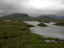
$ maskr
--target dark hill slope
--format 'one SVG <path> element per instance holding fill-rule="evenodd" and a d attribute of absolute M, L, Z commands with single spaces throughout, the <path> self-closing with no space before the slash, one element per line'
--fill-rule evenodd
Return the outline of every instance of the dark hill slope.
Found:
<path fill-rule="evenodd" d="M 1 17 L 0 20 L 32 20 L 34 18 L 32 17 L 31 17 L 26 14 L 22 14 L 16 13 L 18 14 L 13 14 Z"/>
<path fill-rule="evenodd" d="M 17 14 L 13 14 L 1 17 L 0 20 L 18 20 L 27 21 L 31 21 L 44 20 L 57 20 L 53 18 L 52 17 L 44 16 L 35 17 L 31 17 L 26 14 L 15 13 Z"/>
<path fill-rule="evenodd" d="M 58 20 L 56 19 L 51 17 L 45 16 L 40 16 L 36 18 L 40 19 L 38 20 Z"/>

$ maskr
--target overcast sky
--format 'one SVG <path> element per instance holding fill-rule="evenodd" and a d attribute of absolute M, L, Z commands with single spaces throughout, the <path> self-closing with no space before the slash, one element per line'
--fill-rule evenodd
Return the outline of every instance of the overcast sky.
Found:
<path fill-rule="evenodd" d="M 25 13 L 31 16 L 35 16 L 44 15 L 51 15 L 49 14 L 58 15 L 64 15 L 64 0 L 0 0 L 0 16 L 1 16 L 14 13 Z"/>

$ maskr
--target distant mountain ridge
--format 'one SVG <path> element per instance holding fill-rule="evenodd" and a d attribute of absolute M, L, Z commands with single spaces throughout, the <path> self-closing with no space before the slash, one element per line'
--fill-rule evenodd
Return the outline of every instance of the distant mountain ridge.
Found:
<path fill-rule="evenodd" d="M 44 15 L 45 16 L 42 15 L 36 18 L 39 18 L 37 19 L 44 20 L 57 20 L 55 18 Z"/>
<path fill-rule="evenodd" d="M 29 15 L 25 14 L 16 13 L 14 14 L 9 15 L 1 17 L 0 16 L 0 20 L 18 20 L 27 21 L 31 21 L 36 20 L 34 21 L 41 20 L 58 20 L 52 17 L 46 16 L 44 16 L 42 15 L 38 17 L 30 17 Z"/>
<path fill-rule="evenodd" d="M 16 14 L 13 14 L 1 17 L 0 19 L 3 20 L 25 20 L 27 18 L 28 21 L 31 17 L 26 14 L 14 13 Z"/>
<path fill-rule="evenodd" d="M 47 15 L 47 16 L 57 19 L 64 20 L 64 16 L 59 16 L 51 15 Z"/>
<path fill-rule="evenodd" d="M 64 16 L 59 16 L 58 19 L 64 20 Z"/>

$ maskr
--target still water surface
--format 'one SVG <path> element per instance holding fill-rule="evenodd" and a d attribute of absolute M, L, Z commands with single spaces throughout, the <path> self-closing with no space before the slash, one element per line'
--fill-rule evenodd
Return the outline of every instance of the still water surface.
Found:
<path fill-rule="evenodd" d="M 55 22 L 45 23 L 45 24 L 49 26 L 47 27 L 40 27 L 36 25 L 40 23 L 36 21 L 23 21 L 29 24 L 34 25 L 36 27 L 31 27 L 30 29 L 32 33 L 35 33 L 41 35 L 45 37 L 51 37 L 55 38 L 64 39 L 64 26 L 60 26 L 52 25 L 56 23 Z"/>

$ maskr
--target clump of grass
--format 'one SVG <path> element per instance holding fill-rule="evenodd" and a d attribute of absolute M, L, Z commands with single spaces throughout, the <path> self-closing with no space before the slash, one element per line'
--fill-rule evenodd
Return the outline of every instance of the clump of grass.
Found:
<path fill-rule="evenodd" d="M 27 25 L 27 27 L 36 27 L 32 25 L 31 25 Z"/>
<path fill-rule="evenodd" d="M 54 25 L 60 26 L 64 26 L 64 22 L 59 22 Z"/>
<path fill-rule="evenodd" d="M 50 23 L 50 21 L 43 21 L 46 23 Z"/>
<path fill-rule="evenodd" d="M 47 25 L 43 23 L 39 23 L 41 24 L 38 24 L 38 26 L 45 27 L 47 27 Z"/>

